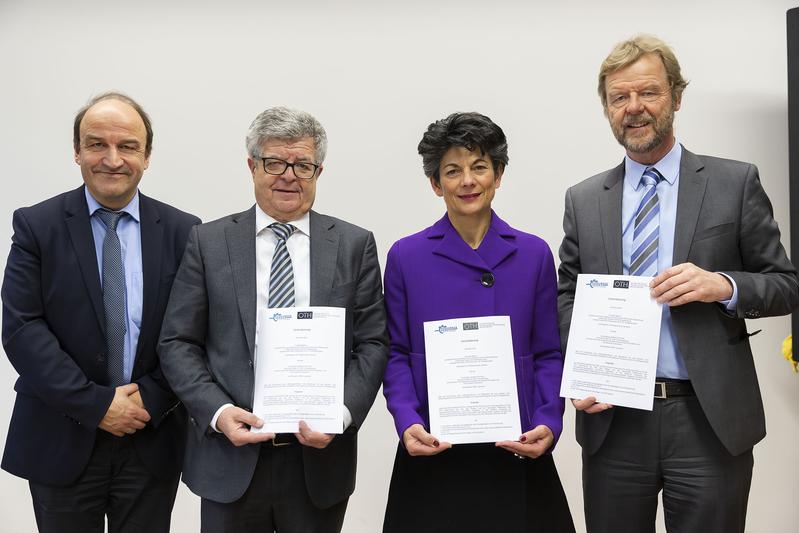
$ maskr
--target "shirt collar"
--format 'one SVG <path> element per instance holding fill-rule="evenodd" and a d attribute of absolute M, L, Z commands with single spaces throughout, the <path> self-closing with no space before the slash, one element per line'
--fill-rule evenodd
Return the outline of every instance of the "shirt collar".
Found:
<path fill-rule="evenodd" d="M 137 189 L 137 192 L 129 203 L 121 209 L 118 210 L 126 213 L 138 223 L 140 220 L 140 206 L 139 193 Z M 85 196 L 87 201 L 88 209 L 90 218 L 99 209 L 105 209 L 90 193 L 87 187 L 84 187 Z"/>
<path fill-rule="evenodd" d="M 256 222 L 255 227 L 256 235 L 258 235 L 271 224 L 278 221 L 264 212 L 256 202 L 255 208 Z M 306 235 L 310 236 L 310 219 L 309 214 L 307 211 L 303 216 L 296 220 L 288 222 L 297 229 L 296 230 Z"/>
<path fill-rule="evenodd" d="M 682 151 L 682 147 L 679 142 L 675 140 L 674 146 L 663 158 L 652 165 L 644 165 L 635 161 L 628 156 L 625 156 L 625 180 L 628 186 L 637 191 L 641 183 L 641 177 L 646 169 L 650 167 L 655 167 L 658 171 L 669 184 L 673 186 L 679 174 L 679 171 Z"/>

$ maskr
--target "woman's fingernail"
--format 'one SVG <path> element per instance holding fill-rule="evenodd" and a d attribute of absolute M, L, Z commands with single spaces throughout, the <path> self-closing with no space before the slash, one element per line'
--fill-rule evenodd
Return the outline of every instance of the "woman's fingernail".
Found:
<path fill-rule="evenodd" d="M 439 447 L 440 444 L 438 440 L 434 440 L 433 442 L 433 446 L 435 447 Z"/>
<path fill-rule="evenodd" d="M 521 441 L 519 442 L 525 442 L 527 439 L 525 435 L 522 435 L 519 440 Z"/>

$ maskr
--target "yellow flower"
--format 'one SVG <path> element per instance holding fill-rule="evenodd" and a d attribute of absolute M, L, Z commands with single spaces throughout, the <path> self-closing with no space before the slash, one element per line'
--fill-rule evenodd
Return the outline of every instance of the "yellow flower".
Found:
<path fill-rule="evenodd" d="M 793 370 L 796 374 L 798 370 L 799 362 L 795 361 L 792 356 L 792 335 L 788 335 L 782 344 L 782 353 L 785 358 L 792 364 Z"/>

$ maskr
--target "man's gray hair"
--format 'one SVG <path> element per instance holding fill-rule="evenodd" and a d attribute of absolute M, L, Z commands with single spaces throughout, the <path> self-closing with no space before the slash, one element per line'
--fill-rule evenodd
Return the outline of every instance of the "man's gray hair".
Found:
<path fill-rule="evenodd" d="M 249 155 L 256 158 L 261 157 L 261 148 L 264 142 L 271 139 L 288 140 L 295 140 L 303 138 L 312 138 L 315 146 L 315 164 L 322 165 L 326 155 L 327 145 L 327 137 L 324 129 L 317 119 L 307 112 L 283 107 L 274 107 L 264 111 L 255 118 L 251 124 L 246 137 L 246 146 Z"/>

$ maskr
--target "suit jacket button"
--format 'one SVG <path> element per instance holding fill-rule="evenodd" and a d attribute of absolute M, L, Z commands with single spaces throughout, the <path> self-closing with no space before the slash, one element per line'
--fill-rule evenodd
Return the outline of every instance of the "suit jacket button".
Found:
<path fill-rule="evenodd" d="M 249 360 L 248 363 L 248 365 L 252 368 L 254 365 L 253 361 L 251 360 Z"/>
<path fill-rule="evenodd" d="M 106 361 L 106 359 L 105 354 L 101 352 L 97 355 L 97 359 L 96 359 L 98 363 L 102 363 Z"/>
<path fill-rule="evenodd" d="M 197 424 L 196 420 L 192 417 L 190 417 L 190 420 L 193 425 L 197 426 Z"/>

